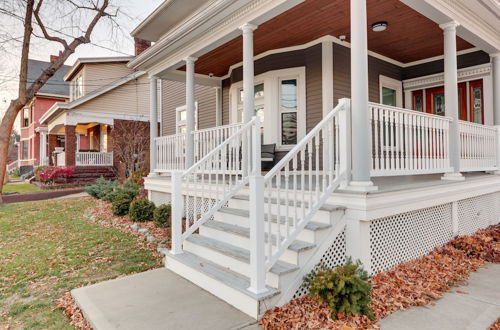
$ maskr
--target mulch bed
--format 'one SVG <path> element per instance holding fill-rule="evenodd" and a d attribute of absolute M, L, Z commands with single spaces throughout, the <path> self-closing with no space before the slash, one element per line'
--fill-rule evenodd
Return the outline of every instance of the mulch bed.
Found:
<path fill-rule="evenodd" d="M 388 271 L 379 273 L 370 280 L 373 288 L 371 306 L 375 316 L 374 322 L 364 316 L 357 316 L 338 315 L 338 320 L 333 320 L 328 305 L 315 297 L 307 296 L 293 300 L 284 306 L 275 308 L 266 312 L 260 323 L 266 329 L 379 329 L 377 322 L 381 319 L 398 310 L 404 310 L 412 306 L 421 306 L 434 303 L 433 301 L 442 297 L 451 287 L 465 283 L 470 273 L 484 266 L 486 262 L 500 263 L 500 224 L 478 231 L 475 235 L 458 237 L 445 245 L 437 248 L 427 255 L 399 265 Z M 492 325 L 492 329 L 497 330 L 498 325 Z"/>
<path fill-rule="evenodd" d="M 5 203 L 13 203 L 33 201 L 37 201 L 50 199 L 69 195 L 78 193 L 83 192 L 83 189 L 68 189 L 62 190 L 43 192 L 29 193 L 22 193 L 24 194 L 19 193 L 2 195 L 2 201 Z"/>

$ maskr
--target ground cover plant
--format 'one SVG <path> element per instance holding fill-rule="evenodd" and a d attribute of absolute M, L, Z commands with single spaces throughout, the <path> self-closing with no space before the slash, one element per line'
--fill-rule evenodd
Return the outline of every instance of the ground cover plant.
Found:
<path fill-rule="evenodd" d="M 32 184 L 28 183 L 21 183 L 17 184 L 10 184 L 4 185 L 3 192 L 4 194 L 15 193 L 32 193 L 41 192 L 42 190 L 38 187 Z"/>
<path fill-rule="evenodd" d="M 459 237 L 423 256 L 411 261 L 400 264 L 387 271 L 376 274 L 370 281 L 372 288 L 370 307 L 374 314 L 373 320 L 364 315 L 357 315 L 349 316 L 344 313 L 337 314 L 337 321 L 330 316 L 332 311 L 327 303 L 311 295 L 307 295 L 301 298 L 293 300 L 284 306 L 275 308 L 267 312 L 259 323 L 267 329 L 379 329 L 377 321 L 398 310 L 403 310 L 413 306 L 421 306 L 432 303 L 443 295 L 452 287 L 465 283 L 470 273 L 484 266 L 487 262 L 500 263 L 500 224 L 479 231 L 471 236 L 465 236 Z"/>
<path fill-rule="evenodd" d="M 112 227 L 104 227 L 90 221 L 85 215 L 87 209 L 95 204 L 93 200 L 86 198 L 10 204 L 0 207 L 0 329 L 22 328 L 31 329 L 73 329 L 70 321 L 57 306 L 61 301 L 60 296 L 68 297 L 68 292 L 74 288 L 124 275 L 143 271 L 161 266 L 161 258 L 159 254 L 145 246 L 144 239 L 138 240 L 136 236 Z"/>

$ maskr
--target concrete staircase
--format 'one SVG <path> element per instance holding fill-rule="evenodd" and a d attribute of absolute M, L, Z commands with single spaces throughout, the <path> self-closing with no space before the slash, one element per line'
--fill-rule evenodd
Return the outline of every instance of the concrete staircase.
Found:
<path fill-rule="evenodd" d="M 94 183 L 96 179 L 102 177 L 109 180 L 114 179 L 116 175 L 114 167 L 110 166 L 76 166 L 75 170 L 72 178 L 68 179 L 68 182 L 79 184 L 89 184 Z"/>
<path fill-rule="evenodd" d="M 247 290 L 250 284 L 250 261 L 249 240 L 250 236 L 249 223 L 249 197 L 245 194 L 233 196 L 226 206 L 216 212 L 213 218 L 200 227 L 199 233 L 193 234 L 184 241 L 182 254 L 175 255 L 168 253 L 166 257 L 166 264 L 168 268 L 256 319 L 267 310 L 290 300 L 302 283 L 303 276 L 313 268 L 343 228 L 344 210 L 334 205 L 324 204 L 275 265 L 267 272 L 266 279 L 267 291 L 259 296 Z M 293 226 L 292 219 L 271 217 L 271 226 L 281 226 L 285 232 L 286 221 L 290 221 L 289 226 Z M 265 237 L 266 243 L 270 240 L 274 243 L 277 238 L 273 236 Z M 277 206 L 278 200 L 271 200 L 273 206 Z M 279 200 L 281 208 L 285 202 Z"/>

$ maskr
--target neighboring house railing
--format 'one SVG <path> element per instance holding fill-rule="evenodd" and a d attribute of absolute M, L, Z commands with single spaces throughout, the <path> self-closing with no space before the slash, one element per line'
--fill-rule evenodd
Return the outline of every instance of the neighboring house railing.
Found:
<path fill-rule="evenodd" d="M 16 169 L 18 168 L 19 162 L 20 161 L 16 160 L 7 165 L 7 173 L 11 173 L 12 172 Z"/>
<path fill-rule="evenodd" d="M 65 166 L 65 153 L 64 151 L 56 154 L 56 165 L 59 166 Z"/>
<path fill-rule="evenodd" d="M 430 173 L 443 173 L 452 171 L 449 155 L 449 133 L 451 118 L 373 103 L 369 103 L 369 110 L 371 115 L 372 161 L 371 176 L 408 175 Z"/>
<path fill-rule="evenodd" d="M 497 170 L 499 165 L 497 162 L 498 142 L 498 131 L 497 127 L 478 124 L 460 120 L 459 125 L 461 149 L 460 171 L 478 171 Z"/>
<path fill-rule="evenodd" d="M 75 163 L 76 166 L 113 166 L 113 152 L 76 152 Z"/>

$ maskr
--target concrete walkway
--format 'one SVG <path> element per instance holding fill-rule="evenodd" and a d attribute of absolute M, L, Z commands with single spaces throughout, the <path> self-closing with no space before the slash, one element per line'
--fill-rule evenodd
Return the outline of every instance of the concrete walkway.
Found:
<path fill-rule="evenodd" d="M 471 274 L 467 285 L 455 288 L 451 292 L 444 295 L 441 299 L 437 301 L 435 306 L 413 307 L 405 311 L 396 312 L 381 321 L 380 324 L 383 330 L 456 330 L 486 330 L 494 321 L 500 317 L 500 264 L 489 264 L 487 268 L 480 269 L 476 272 Z"/>
<path fill-rule="evenodd" d="M 248 316 L 195 285 L 165 268 L 162 268 L 134 275 L 112 280 L 73 290 L 72 294 L 87 319 L 95 330 L 120 329 L 200 329 L 209 329 L 213 330 L 222 329 L 254 329 L 256 321 Z"/>

